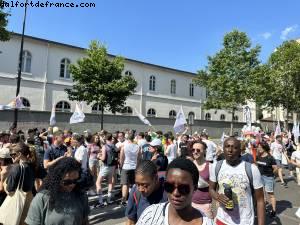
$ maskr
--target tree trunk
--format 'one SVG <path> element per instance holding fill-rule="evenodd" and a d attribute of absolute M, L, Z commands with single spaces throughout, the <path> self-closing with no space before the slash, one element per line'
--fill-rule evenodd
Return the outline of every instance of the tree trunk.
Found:
<path fill-rule="evenodd" d="M 104 113 L 104 109 L 102 105 L 101 108 L 101 130 L 103 130 L 103 125 Z"/>
<path fill-rule="evenodd" d="M 232 111 L 232 117 L 230 131 L 230 136 L 234 135 L 233 134 L 233 130 L 234 124 L 233 125 L 234 121 L 234 115 L 235 113 L 233 108 Z"/>

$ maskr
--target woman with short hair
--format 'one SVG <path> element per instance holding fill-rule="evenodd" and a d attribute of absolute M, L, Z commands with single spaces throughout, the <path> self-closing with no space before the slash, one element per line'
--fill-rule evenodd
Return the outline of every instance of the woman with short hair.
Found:
<path fill-rule="evenodd" d="M 212 225 L 214 224 L 212 220 L 204 216 L 199 210 L 195 209 L 192 205 L 192 197 L 194 192 L 197 188 L 199 177 L 199 173 L 196 167 L 192 161 L 184 158 L 177 158 L 170 163 L 167 169 L 166 174 L 166 181 L 164 184 L 164 188 L 168 196 L 169 202 L 165 203 L 155 204 L 150 206 L 143 212 L 138 221 L 136 225 L 162 225 L 166 224 L 171 225 L 183 224 L 198 225 Z"/>

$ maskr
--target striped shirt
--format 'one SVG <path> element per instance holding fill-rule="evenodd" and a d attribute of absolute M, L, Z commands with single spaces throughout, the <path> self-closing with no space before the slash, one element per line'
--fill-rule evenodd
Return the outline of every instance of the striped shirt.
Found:
<path fill-rule="evenodd" d="M 161 203 L 159 204 L 154 204 L 146 208 L 140 217 L 136 225 L 169 225 L 168 217 L 169 209 L 169 203 Z M 198 224 L 201 225 L 214 225 L 214 221 L 202 215 L 203 220 L 202 224 Z"/>

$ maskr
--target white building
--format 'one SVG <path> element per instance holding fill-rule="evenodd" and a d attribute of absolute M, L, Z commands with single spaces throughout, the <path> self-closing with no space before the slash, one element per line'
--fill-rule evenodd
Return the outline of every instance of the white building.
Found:
<path fill-rule="evenodd" d="M 137 81 L 138 85 L 134 94 L 127 99 L 126 106 L 124 110 L 124 114 L 130 114 L 134 115 L 134 107 L 144 115 L 167 118 L 175 116 L 181 104 L 186 116 L 190 115 L 197 119 L 231 121 L 231 114 L 225 110 L 214 110 L 204 111 L 201 106 L 206 97 L 206 90 L 193 84 L 192 81 L 197 74 L 130 59 L 125 59 L 125 66 L 124 73 L 131 73 Z M 25 36 L 23 56 L 22 77 L 20 95 L 23 99 L 23 103 L 31 110 L 42 111 L 51 111 L 52 105 L 56 106 L 57 111 L 73 111 L 75 107 L 75 102 L 69 101 L 64 89 L 72 87 L 72 79 L 68 69 L 68 64 L 75 63 L 80 58 L 85 56 L 85 49 L 74 46 L 29 36 Z M 20 48 L 21 38 L 21 34 L 13 34 L 9 42 L 0 42 L 0 87 L 1 92 L 0 99 L 0 104 L 7 104 L 14 98 L 16 90 L 16 82 L 18 63 L 18 57 Z M 97 105 L 92 106 L 84 105 L 84 113 L 96 113 L 100 110 Z M 236 115 L 235 121 L 244 122 L 242 109 Z M 255 104 L 251 104 L 252 120 L 256 122 L 255 111 Z"/>

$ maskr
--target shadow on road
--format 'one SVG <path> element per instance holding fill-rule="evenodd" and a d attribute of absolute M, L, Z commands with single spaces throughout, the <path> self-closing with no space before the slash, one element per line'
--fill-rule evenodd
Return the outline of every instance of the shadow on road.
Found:
<path fill-rule="evenodd" d="M 105 221 L 107 221 L 111 219 L 115 219 L 113 220 L 124 218 L 125 214 L 125 209 L 121 209 L 123 210 L 118 210 L 114 212 L 109 214 L 96 216 L 89 220 L 90 225 L 93 225 L 101 223 Z"/>

